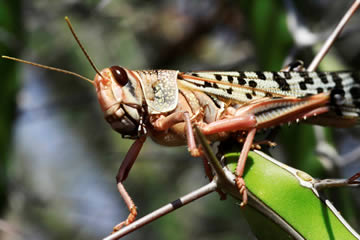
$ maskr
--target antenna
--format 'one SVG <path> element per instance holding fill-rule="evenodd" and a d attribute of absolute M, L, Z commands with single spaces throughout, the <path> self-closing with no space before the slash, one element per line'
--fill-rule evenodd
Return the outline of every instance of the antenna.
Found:
<path fill-rule="evenodd" d="M 60 72 L 65 74 L 72 75 L 87 81 L 91 83 L 92 84 L 94 84 L 94 82 L 88 78 L 85 77 L 81 75 L 70 71 L 57 68 L 40 64 L 24 60 L 12 57 L 6 56 L 3 55 L 2 58 L 11 60 L 27 64 L 32 65 L 37 67 L 54 71 Z"/>
<path fill-rule="evenodd" d="M 78 38 L 76 34 L 68 17 L 66 15 L 65 19 L 71 32 L 78 44 L 81 49 L 85 55 L 91 65 L 97 74 L 103 78 L 104 80 L 104 78 L 100 73 L 98 69 L 96 67 L 94 63 L 88 54 Z"/>

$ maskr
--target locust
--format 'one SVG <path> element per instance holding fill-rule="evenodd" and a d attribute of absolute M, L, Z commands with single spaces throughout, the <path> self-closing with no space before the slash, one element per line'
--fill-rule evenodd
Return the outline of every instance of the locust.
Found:
<path fill-rule="evenodd" d="M 183 72 L 176 70 L 131 70 L 121 66 L 112 66 L 99 71 L 95 66 L 77 37 L 68 19 L 66 18 L 70 30 L 95 71 L 96 75 L 93 81 L 76 73 L 23 60 L 6 56 L 2 57 L 9 59 L 56 71 L 74 75 L 90 82 L 95 88 L 98 100 L 105 119 L 116 132 L 120 133 L 123 137 L 135 140 L 125 157 L 118 171 L 117 178 L 117 187 L 128 208 L 130 213 L 127 219 L 114 227 L 114 232 L 134 221 L 137 215 L 136 206 L 123 185 L 147 137 L 162 145 L 170 146 L 187 145 L 191 156 L 201 156 L 201 149 L 197 147 L 193 132 L 193 125 L 197 126 L 210 142 L 221 141 L 228 138 L 240 139 L 243 145 L 236 170 L 236 185 L 243 199 L 242 206 L 247 203 L 247 194 L 246 185 L 243 179 L 243 173 L 248 153 L 252 146 L 257 131 L 274 127 L 287 123 L 303 121 L 313 124 L 338 127 L 349 127 L 358 123 L 360 112 L 360 73 L 348 71 L 330 72 L 312 72 L 302 71 L 297 63 L 280 72 L 260 71 L 209 71 Z"/>

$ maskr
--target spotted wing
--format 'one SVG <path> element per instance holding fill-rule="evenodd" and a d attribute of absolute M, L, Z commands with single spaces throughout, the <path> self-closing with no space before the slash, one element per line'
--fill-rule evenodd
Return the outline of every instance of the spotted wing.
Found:
<path fill-rule="evenodd" d="M 147 70 L 145 71 L 136 71 L 140 78 L 140 81 L 144 95 L 148 108 L 149 113 L 152 114 L 163 113 L 171 111 L 175 109 L 177 105 L 178 101 L 178 94 L 177 79 L 178 71 L 172 70 Z"/>
<path fill-rule="evenodd" d="M 356 117 L 360 116 L 360 74 L 356 72 L 266 72 L 190 72 L 178 74 L 183 79 L 179 80 L 182 85 L 191 89 L 202 91 L 215 96 L 234 100 L 241 103 L 246 103 L 250 101 L 267 97 L 303 97 L 324 92 L 329 92 L 336 89 L 343 93 L 344 101 L 340 107 L 341 114 L 347 116 Z"/>

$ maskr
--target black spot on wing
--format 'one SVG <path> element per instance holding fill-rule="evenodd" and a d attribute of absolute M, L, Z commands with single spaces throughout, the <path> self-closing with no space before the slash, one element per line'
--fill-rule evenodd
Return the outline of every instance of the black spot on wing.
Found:
<path fill-rule="evenodd" d="M 239 76 L 237 78 L 239 86 L 240 85 L 245 85 L 246 83 L 246 79 L 245 81 L 246 75 L 245 76 L 244 72 L 239 72 Z"/>
<path fill-rule="evenodd" d="M 308 84 L 314 84 L 314 82 L 312 78 L 310 77 L 305 77 L 304 80 L 305 83 Z"/>
<path fill-rule="evenodd" d="M 360 99 L 360 88 L 359 86 L 355 86 L 350 89 L 350 93 L 353 99 Z"/>
<path fill-rule="evenodd" d="M 196 77 L 200 76 L 196 73 L 192 73 L 191 75 Z"/>
<path fill-rule="evenodd" d="M 204 81 L 204 83 L 203 87 L 206 88 L 212 88 L 219 89 L 219 87 L 217 83 L 213 83 L 206 81 Z"/>
<path fill-rule="evenodd" d="M 329 82 L 327 74 L 323 72 L 317 72 L 317 75 L 320 79 L 322 83 L 327 84 Z"/>
<path fill-rule="evenodd" d="M 307 90 L 307 86 L 306 86 L 305 82 L 299 82 L 299 86 L 301 90 Z"/>
<path fill-rule="evenodd" d="M 260 71 L 256 71 L 255 73 L 256 73 L 258 79 L 265 80 L 266 80 L 266 77 L 264 73 Z"/>
<path fill-rule="evenodd" d="M 337 72 L 331 72 L 330 74 L 332 77 L 335 84 L 335 88 L 341 89 L 343 88 L 342 79 L 338 74 Z"/>
<path fill-rule="evenodd" d="M 240 85 L 245 85 L 246 83 L 247 82 L 243 79 L 238 79 L 239 86 Z"/>
<path fill-rule="evenodd" d="M 308 72 L 303 71 L 299 71 L 301 72 L 298 72 L 301 78 L 302 77 L 303 78 L 308 77 Z"/>
<path fill-rule="evenodd" d="M 227 78 L 228 82 L 233 83 L 233 79 L 234 81 L 233 76 L 227 76 Z"/>
<path fill-rule="evenodd" d="M 291 79 L 292 78 L 290 73 L 288 72 L 283 72 L 284 74 L 285 79 Z"/>
<path fill-rule="evenodd" d="M 226 90 L 228 94 L 232 94 L 233 90 L 231 87 L 228 89 L 226 89 Z"/>
<path fill-rule="evenodd" d="M 280 89 L 283 91 L 290 91 L 290 86 L 286 80 L 286 79 L 282 77 L 276 72 L 272 72 L 274 80 L 278 84 Z"/>
<path fill-rule="evenodd" d="M 222 76 L 219 74 L 215 74 L 216 81 L 217 80 L 222 80 Z"/>
<path fill-rule="evenodd" d="M 317 93 L 323 93 L 324 91 L 324 89 L 319 87 L 320 88 L 315 89 L 317 90 Z"/>
<path fill-rule="evenodd" d="M 258 85 L 257 84 L 255 81 L 251 80 L 249 82 L 249 86 L 253 88 L 254 88 Z"/>
<path fill-rule="evenodd" d="M 302 71 L 304 72 L 299 72 L 299 76 L 304 79 L 303 80 L 302 82 L 299 82 L 299 86 L 301 90 L 306 90 L 308 89 L 307 84 L 312 84 L 310 85 L 314 84 L 313 78 L 309 76 L 309 74 L 310 73 Z"/>
<path fill-rule="evenodd" d="M 252 95 L 250 93 L 246 93 L 246 97 L 249 99 L 252 99 Z"/>
<path fill-rule="evenodd" d="M 204 87 L 210 87 L 211 88 L 212 87 L 211 83 L 210 83 L 206 81 L 204 81 Z"/>
<path fill-rule="evenodd" d="M 239 71 L 238 74 L 239 72 L 239 77 L 242 78 L 247 78 L 247 77 L 244 72 Z"/>

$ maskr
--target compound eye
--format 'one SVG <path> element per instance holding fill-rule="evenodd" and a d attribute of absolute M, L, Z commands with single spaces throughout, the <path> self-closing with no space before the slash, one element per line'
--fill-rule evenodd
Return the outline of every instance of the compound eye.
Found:
<path fill-rule="evenodd" d="M 119 85 L 124 86 L 128 83 L 129 80 L 126 72 L 122 67 L 118 66 L 111 66 L 110 69 L 112 73 L 114 78 Z"/>

